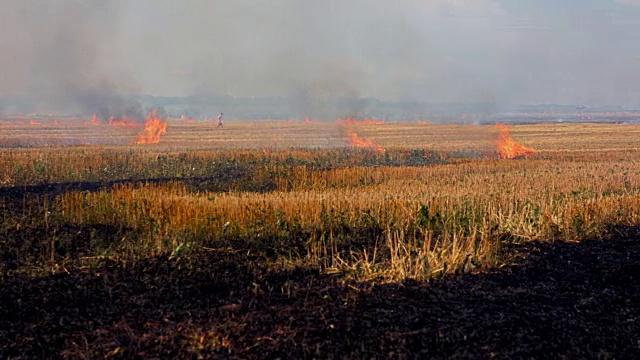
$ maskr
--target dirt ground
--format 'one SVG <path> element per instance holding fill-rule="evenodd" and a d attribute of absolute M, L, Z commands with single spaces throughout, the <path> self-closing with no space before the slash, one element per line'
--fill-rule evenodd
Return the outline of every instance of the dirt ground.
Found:
<path fill-rule="evenodd" d="M 228 358 L 232 359 L 433 358 L 597 358 L 640 359 L 640 238 L 633 229 L 629 235 L 616 240 L 575 243 L 532 243 L 511 249 L 520 256 L 517 264 L 488 273 L 462 275 L 423 283 L 411 281 L 381 285 L 354 283 L 310 269 L 276 272 L 263 268 L 258 260 L 244 254 L 209 251 L 195 256 L 187 262 L 160 258 L 134 263 L 105 263 L 92 270 L 79 269 L 43 277 L 7 276 L 0 279 L 0 358 Z"/>

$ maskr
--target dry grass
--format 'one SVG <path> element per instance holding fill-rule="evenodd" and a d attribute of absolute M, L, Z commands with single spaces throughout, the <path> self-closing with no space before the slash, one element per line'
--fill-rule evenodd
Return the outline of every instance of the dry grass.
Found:
<path fill-rule="evenodd" d="M 169 253 L 186 243 L 204 246 L 224 240 L 242 239 L 282 245 L 284 251 L 296 251 L 295 257 L 301 262 L 324 267 L 355 270 L 362 277 L 380 276 L 391 279 L 429 277 L 436 273 L 464 271 L 468 261 L 478 268 L 487 268 L 499 264 L 498 254 L 503 242 L 554 239 L 577 240 L 605 236 L 608 227 L 639 224 L 640 176 L 633 163 L 618 161 L 587 165 L 574 162 L 473 160 L 464 164 L 438 165 L 427 167 L 362 167 L 328 170 L 295 169 L 285 178 L 276 178 L 277 189 L 266 193 L 244 192 L 191 192 L 182 183 L 126 185 L 95 193 L 69 193 L 58 197 L 57 204 L 63 217 L 75 223 L 102 224 L 136 228 L 146 234 L 134 248 L 136 252 L 156 254 Z M 286 246 L 287 239 L 305 245 L 300 248 Z"/>
<path fill-rule="evenodd" d="M 228 123 L 223 130 L 210 123 L 171 123 L 160 145 L 0 149 L 0 185 L 9 186 L 78 181 L 149 180 L 138 183 L 125 183 L 95 192 L 68 192 L 55 197 L 55 210 L 48 222 L 129 229 L 135 234 L 113 245 L 109 256 L 136 258 L 166 254 L 175 257 L 186 256 L 195 249 L 250 249 L 278 266 L 314 266 L 350 274 L 361 280 L 374 279 L 395 280 L 407 278 L 423 279 L 448 273 L 465 272 L 499 266 L 506 261 L 502 248 L 508 243 L 536 240 L 577 240 L 608 237 L 613 227 L 640 225 L 640 176 L 637 138 L 640 126 L 603 124 L 542 124 L 511 127 L 512 137 L 537 151 L 534 159 L 498 160 L 495 144 L 499 130 L 494 126 L 407 124 L 350 125 L 351 131 L 385 148 L 386 152 L 350 149 L 344 125 L 328 124 L 295 124 L 273 121 L 257 123 Z M 204 179 L 195 188 L 192 179 Z"/>

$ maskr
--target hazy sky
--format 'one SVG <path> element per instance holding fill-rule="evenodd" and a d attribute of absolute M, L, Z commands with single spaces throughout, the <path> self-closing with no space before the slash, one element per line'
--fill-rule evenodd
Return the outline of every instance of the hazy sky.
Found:
<path fill-rule="evenodd" d="M 118 94 L 143 93 L 157 95 L 228 94 L 238 96 L 288 96 L 333 97 L 348 96 L 433 102 L 492 102 L 508 104 L 552 103 L 640 105 L 640 0 L 184 0 L 0 0 L 0 95 L 27 95 L 49 103 L 72 104 L 93 93 Z"/>

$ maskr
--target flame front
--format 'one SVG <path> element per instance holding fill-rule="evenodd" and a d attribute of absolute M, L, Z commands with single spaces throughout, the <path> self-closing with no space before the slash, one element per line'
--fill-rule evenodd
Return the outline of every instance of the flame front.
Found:
<path fill-rule="evenodd" d="M 356 117 L 350 116 L 349 117 L 343 118 L 339 118 L 337 121 L 338 124 L 349 125 L 347 126 L 354 125 L 381 125 L 385 124 L 385 120 L 379 120 L 368 118 L 360 120 Z"/>
<path fill-rule="evenodd" d="M 375 143 L 368 139 L 364 139 L 359 136 L 356 132 L 351 129 L 347 129 L 346 132 L 349 138 L 348 139 L 351 144 L 356 147 L 370 148 L 378 151 L 383 153 L 387 151 L 380 145 Z"/>
<path fill-rule="evenodd" d="M 129 115 L 124 115 L 118 119 L 114 116 L 109 116 L 107 124 L 113 126 L 120 126 L 135 127 L 140 126 L 140 124 L 136 117 Z M 102 125 L 101 121 L 97 114 L 94 113 L 91 118 L 90 122 L 85 122 L 85 126 L 91 124 L 97 126 Z"/>
<path fill-rule="evenodd" d="M 125 115 L 120 118 L 116 118 L 112 115 L 109 119 L 109 125 L 116 126 L 127 126 L 134 127 L 139 126 L 139 123 L 134 116 Z"/>
<path fill-rule="evenodd" d="M 139 134 L 137 144 L 154 144 L 160 142 L 160 137 L 166 133 L 167 122 L 163 120 L 160 116 L 158 116 L 156 111 L 154 108 L 145 119 L 145 125 L 142 133 Z"/>
<path fill-rule="evenodd" d="M 514 141 L 511 137 L 509 128 L 505 125 L 501 124 L 495 124 L 500 130 L 499 138 L 497 142 L 497 147 L 499 154 L 500 158 L 505 159 L 510 159 L 518 157 L 523 157 L 527 158 L 532 156 L 535 154 L 535 150 L 531 148 L 521 145 Z"/>
<path fill-rule="evenodd" d="M 195 117 L 188 118 L 184 113 L 182 116 L 181 114 L 180 120 L 184 122 L 193 123 L 196 121 L 195 118 Z"/>

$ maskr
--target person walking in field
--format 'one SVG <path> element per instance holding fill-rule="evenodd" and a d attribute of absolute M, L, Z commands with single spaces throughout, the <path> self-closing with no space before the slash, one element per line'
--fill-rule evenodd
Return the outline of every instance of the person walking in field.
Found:
<path fill-rule="evenodd" d="M 218 127 L 223 127 L 223 114 L 222 112 L 217 116 L 218 122 L 217 128 Z"/>

